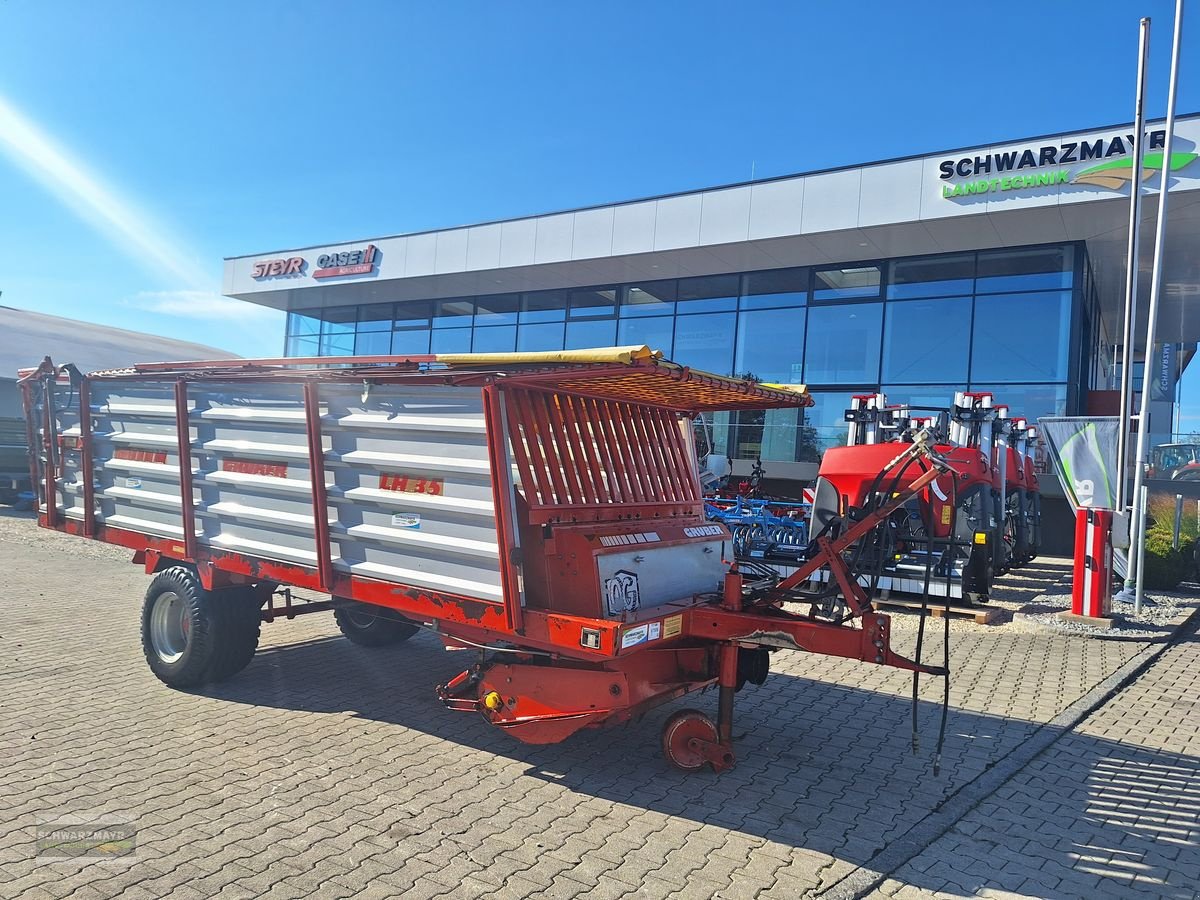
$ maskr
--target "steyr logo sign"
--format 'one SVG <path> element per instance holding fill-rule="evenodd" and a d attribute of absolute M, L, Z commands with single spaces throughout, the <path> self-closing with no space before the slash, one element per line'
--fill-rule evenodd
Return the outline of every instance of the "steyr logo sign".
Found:
<path fill-rule="evenodd" d="M 290 257 L 292 258 L 267 260 L 255 262 L 253 266 L 252 277 L 258 279 L 301 274 L 306 261 L 301 257 Z"/>
<path fill-rule="evenodd" d="M 375 245 L 371 244 L 363 249 L 322 254 L 317 257 L 317 267 L 310 275 L 315 279 L 368 274 L 373 272 L 378 261 L 379 254 Z M 257 261 L 253 263 L 252 277 L 256 279 L 303 275 L 307 261 L 302 257 L 293 257 Z"/>
<path fill-rule="evenodd" d="M 364 249 L 319 255 L 317 259 L 317 269 L 312 273 L 312 277 L 317 279 L 341 276 L 368 274 L 374 270 L 377 252 L 375 245 L 371 244 Z"/>
<path fill-rule="evenodd" d="M 1065 184 L 1096 187 L 1118 191 L 1134 180 L 1132 152 L 1134 135 L 1117 135 L 1111 137 L 1041 146 L 944 161 L 938 165 L 942 198 L 954 199 L 1007 191 L 1024 191 Z M 1161 170 L 1166 133 L 1162 130 L 1148 132 L 1140 180 L 1145 181 Z M 1174 172 L 1192 163 L 1199 155 L 1191 152 L 1172 152 L 1169 171 Z M 950 183 L 955 178 L 968 180 Z"/>

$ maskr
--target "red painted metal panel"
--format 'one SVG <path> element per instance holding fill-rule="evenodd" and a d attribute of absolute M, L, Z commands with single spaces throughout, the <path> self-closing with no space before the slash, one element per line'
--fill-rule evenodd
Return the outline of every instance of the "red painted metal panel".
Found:
<path fill-rule="evenodd" d="M 442 495 L 444 491 L 444 479 L 436 478 L 423 478 L 391 473 L 381 473 L 379 477 L 379 489 L 395 492 L 423 494 L 434 496 Z"/>
<path fill-rule="evenodd" d="M 188 412 L 188 394 L 186 381 L 180 379 L 175 382 L 174 393 L 181 505 L 181 519 L 186 559 L 192 560 L 196 558 L 197 543 L 195 533 L 195 525 L 190 428 L 190 420 Z"/>
<path fill-rule="evenodd" d="M 317 382 L 309 380 L 304 383 L 303 392 L 306 422 L 306 438 L 308 443 L 314 523 L 315 546 L 321 590 L 327 593 L 334 593 L 334 574 L 328 515 L 328 503 L 326 483 L 319 394 Z"/>
<path fill-rule="evenodd" d="M 168 456 L 166 451 L 156 451 L 126 447 L 120 447 L 115 450 L 113 454 L 114 459 L 160 464 L 166 464 Z"/>
<path fill-rule="evenodd" d="M 55 450 L 52 434 L 54 425 L 53 416 L 54 399 L 53 394 L 54 380 L 52 376 L 42 379 L 43 420 L 42 444 L 45 455 L 44 472 L 43 470 L 46 511 L 46 522 L 49 527 L 57 527 L 58 522 L 57 505 Z"/>
<path fill-rule="evenodd" d="M 509 400 L 508 417 L 517 448 L 516 461 L 531 509 L 531 521 L 600 521 L 642 517 L 700 514 L 699 487 L 673 412 L 643 405 L 536 390 L 505 387 L 502 391 Z"/>
<path fill-rule="evenodd" d="M 505 420 L 502 408 L 504 401 L 493 384 L 482 389 L 488 443 L 493 499 L 500 549 L 500 569 L 503 587 L 505 613 L 509 630 L 519 634 L 524 630 L 524 611 L 521 604 L 519 573 L 513 553 L 519 543 L 512 513 L 512 473 L 507 451 Z"/>
<path fill-rule="evenodd" d="M 223 458 L 221 464 L 222 470 L 237 473 L 282 478 L 286 478 L 288 473 L 288 467 L 286 463 L 272 463 L 234 458 Z"/>
<path fill-rule="evenodd" d="M 84 378 L 79 386 L 79 402 L 81 453 L 81 477 L 83 482 L 84 526 L 83 532 L 86 537 L 93 537 L 95 533 L 95 503 L 94 458 L 90 393 L 90 381 Z"/>

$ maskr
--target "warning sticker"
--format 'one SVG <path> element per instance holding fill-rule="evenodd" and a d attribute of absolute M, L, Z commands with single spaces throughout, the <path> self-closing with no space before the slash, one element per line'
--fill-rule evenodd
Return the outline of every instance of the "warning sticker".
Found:
<path fill-rule="evenodd" d="M 941 525 L 948 525 L 951 523 L 952 509 L 948 504 L 942 508 L 941 517 Z"/>
<path fill-rule="evenodd" d="M 127 488 L 138 489 L 142 488 L 142 481 L 137 478 L 125 478 L 125 485 Z"/>
<path fill-rule="evenodd" d="M 661 635 L 661 631 L 662 623 L 657 621 L 648 624 L 648 640 L 651 641 L 659 639 Z"/>
<path fill-rule="evenodd" d="M 420 514 L 410 513 L 397 513 L 392 515 L 391 520 L 393 526 L 398 527 L 418 529 L 420 528 L 421 519 Z"/>
<path fill-rule="evenodd" d="M 648 626 L 644 624 L 628 630 L 622 635 L 621 647 L 625 649 L 647 641 L 648 637 Z"/>
<path fill-rule="evenodd" d="M 682 630 L 682 615 L 676 615 L 666 618 L 663 622 L 663 635 L 668 638 L 679 635 Z"/>

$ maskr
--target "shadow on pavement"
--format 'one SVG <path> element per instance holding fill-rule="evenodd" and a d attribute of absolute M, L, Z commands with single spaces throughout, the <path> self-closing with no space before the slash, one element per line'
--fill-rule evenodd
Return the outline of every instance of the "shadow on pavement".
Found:
<path fill-rule="evenodd" d="M 761 688 L 749 687 L 738 695 L 735 724 L 736 768 L 721 775 L 680 773 L 666 765 L 659 750 L 660 727 L 672 709 L 691 705 L 715 715 L 715 694 L 694 695 L 650 713 L 633 725 L 583 732 L 558 745 L 532 746 L 518 743 L 473 714 L 445 710 L 433 696 L 433 683 L 447 680 L 475 660 L 465 652 L 447 653 L 434 637 L 424 634 L 401 646 L 376 651 L 358 647 L 339 637 L 262 650 L 245 673 L 205 693 L 232 702 L 312 712 L 345 713 L 422 732 L 456 744 L 464 755 L 478 753 L 484 766 L 492 753 L 525 766 L 524 774 L 576 792 L 826 853 L 856 865 L 869 865 L 872 857 L 1029 737 L 1038 724 L 951 708 L 940 777 L 930 771 L 940 707 L 923 701 L 917 710 L 922 748 L 914 757 L 910 744 L 911 708 L 908 698 L 776 673 Z M 1080 854 L 1098 875 L 1127 873 L 1128 846 L 1139 846 L 1138 866 L 1153 874 L 1160 847 L 1194 855 L 1200 796 L 1200 760 L 1072 733 L 1057 749 L 1070 742 L 1068 771 L 1054 775 L 1056 811 L 1042 801 L 1047 789 L 1028 784 L 1035 762 L 1000 790 L 1017 789 L 1002 826 L 1014 836 L 992 842 L 995 865 L 987 867 L 988 877 L 999 878 L 1002 864 L 1035 844 L 1069 867 Z M 1038 759 L 1060 766 L 1058 749 Z M 1141 814 L 1119 804 L 1141 803 Z M 397 729 L 397 742 L 412 737 Z"/>

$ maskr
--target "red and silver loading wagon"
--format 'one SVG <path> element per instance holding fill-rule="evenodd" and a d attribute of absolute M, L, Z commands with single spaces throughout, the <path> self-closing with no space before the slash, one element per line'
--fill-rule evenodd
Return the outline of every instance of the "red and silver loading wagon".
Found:
<path fill-rule="evenodd" d="M 747 682 L 762 684 L 774 649 L 797 649 L 942 674 L 891 652 L 887 617 L 873 612 L 858 579 L 847 574 L 841 556 L 898 505 L 934 480 L 935 467 L 863 520 L 820 539 L 807 565 L 781 584 L 751 585 L 735 570 L 728 530 L 704 519 L 689 420 L 701 412 L 809 406 L 804 387 L 769 386 L 707 374 L 670 363 L 643 347 L 557 353 L 338 359 L 161 363 L 87 375 L 46 361 L 21 379 L 30 434 L 31 474 L 39 492 L 39 525 L 131 548 L 153 578 L 143 609 L 142 636 L 148 664 L 167 685 L 189 687 L 229 677 L 250 662 L 263 620 L 332 609 L 346 637 L 366 645 L 399 642 L 428 626 L 452 648 L 478 648 L 480 661 L 437 691 L 450 707 L 474 710 L 524 742 L 555 743 L 582 728 L 624 722 L 680 695 L 715 684 L 720 688 L 717 721 L 693 709 L 674 714 L 664 727 L 664 752 L 681 769 L 730 766 L 733 693 Z M 842 595 L 842 615 L 787 612 L 786 603 L 819 566 Z M 328 601 L 293 603 L 292 586 L 329 594 Z"/>

